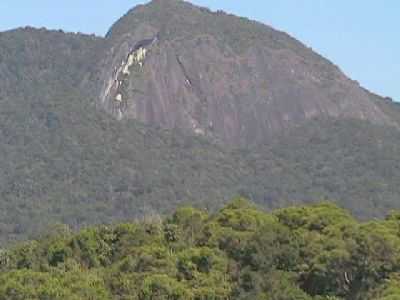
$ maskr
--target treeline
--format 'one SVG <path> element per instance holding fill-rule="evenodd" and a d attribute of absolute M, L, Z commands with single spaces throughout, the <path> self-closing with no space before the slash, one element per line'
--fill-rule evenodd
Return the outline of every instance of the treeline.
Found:
<path fill-rule="evenodd" d="M 252 299 L 275 300 L 372 299 L 389 300 L 400 299 L 400 213 L 393 212 L 384 220 L 361 223 L 354 219 L 348 212 L 329 203 L 316 204 L 311 206 L 287 208 L 268 213 L 259 209 L 247 200 L 240 198 L 233 201 L 215 214 L 189 207 L 179 208 L 170 218 L 149 217 L 140 222 L 87 228 L 75 233 L 63 226 L 58 226 L 37 241 L 27 242 L 0 252 L 0 300 L 27 299 L 125 299 L 169 299 L 173 300 L 188 299 Z"/>

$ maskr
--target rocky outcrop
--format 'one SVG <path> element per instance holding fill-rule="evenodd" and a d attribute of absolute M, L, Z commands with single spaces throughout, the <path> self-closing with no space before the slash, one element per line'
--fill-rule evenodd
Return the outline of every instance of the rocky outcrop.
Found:
<path fill-rule="evenodd" d="M 105 89 L 102 93 L 103 103 L 107 98 L 111 103 L 112 109 L 112 113 L 116 115 L 120 120 L 128 107 L 127 102 L 127 98 L 129 95 L 126 91 L 126 86 L 130 76 L 133 68 L 136 68 L 140 71 L 143 67 L 146 56 L 148 49 L 156 40 L 155 38 L 147 42 L 143 42 L 138 43 L 135 47 L 130 49 L 125 61 L 123 59 L 119 67 L 114 67 L 113 72 L 111 76 L 107 81 Z"/>
<path fill-rule="evenodd" d="M 239 145 L 266 141 L 274 133 L 316 117 L 350 118 L 368 120 L 374 124 L 398 125 L 378 107 L 367 91 L 348 78 L 334 65 L 292 38 L 265 25 L 222 13 L 214 13 L 178 0 L 152 1 L 148 6 L 140 6 L 130 12 L 112 28 L 107 38 L 111 46 L 104 64 L 103 87 L 100 98 L 103 107 L 118 118 L 133 118 L 149 124 L 155 124 L 165 128 L 179 128 L 201 135 L 212 136 L 230 144 Z"/>

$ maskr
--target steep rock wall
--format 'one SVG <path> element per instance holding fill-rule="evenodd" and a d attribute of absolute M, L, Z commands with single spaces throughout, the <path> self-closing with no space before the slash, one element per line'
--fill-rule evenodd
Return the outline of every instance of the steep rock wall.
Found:
<path fill-rule="evenodd" d="M 153 124 L 166 128 L 179 128 L 195 134 L 212 136 L 230 144 L 240 145 L 267 141 L 273 134 L 316 117 L 329 117 L 368 120 L 375 124 L 398 126 L 396 122 L 386 115 L 371 97 L 369 93 L 347 77 L 334 65 L 290 37 L 267 26 L 219 13 L 214 14 L 183 2 L 172 0 L 153 2 L 146 6 L 141 6 L 131 12 L 116 24 L 109 35 L 110 49 L 106 56 L 101 97 L 101 104 L 119 119 L 133 118 L 148 124 Z M 217 25 L 220 20 L 233 24 L 248 35 L 245 40 L 238 32 L 237 40 L 244 39 L 240 50 L 235 45 L 240 43 L 227 39 L 228 29 L 208 29 L 207 23 Z M 150 17 L 155 9 L 163 11 L 164 15 L 154 19 Z M 140 25 L 129 27 L 129 22 Z"/>

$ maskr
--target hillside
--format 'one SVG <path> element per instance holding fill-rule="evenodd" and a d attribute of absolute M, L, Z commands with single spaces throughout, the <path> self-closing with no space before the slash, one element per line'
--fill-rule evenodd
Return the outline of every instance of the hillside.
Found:
<path fill-rule="evenodd" d="M 199 207 L 218 208 L 230 198 L 236 195 L 246 195 L 267 208 L 283 207 L 294 203 L 333 199 L 362 218 L 383 217 L 391 208 L 398 208 L 400 165 L 398 159 L 400 134 L 397 130 L 357 121 L 340 122 L 336 121 L 315 121 L 293 130 L 265 146 L 239 150 L 213 144 L 203 138 L 152 128 L 133 121 L 119 122 L 98 111 L 78 97 L 72 98 L 70 92 L 53 99 L 48 106 L 35 113 L 23 100 L 15 99 L 7 113 L 8 118 L 0 119 L 2 145 L 1 160 L 1 222 L 0 226 L 2 242 L 18 239 L 40 232 L 53 223 L 66 223 L 75 228 L 89 224 L 107 223 L 135 218 L 150 212 L 166 213 L 182 203 L 193 203 Z"/>
<path fill-rule="evenodd" d="M 0 227 L 2 241 L 35 233 L 47 225 L 57 222 L 67 223 L 75 227 L 95 223 L 104 223 L 138 217 L 151 210 L 166 211 L 185 201 L 198 201 L 199 206 L 211 198 L 223 200 L 236 194 L 231 189 L 240 178 L 240 173 L 232 170 L 236 164 L 220 147 L 195 137 L 187 137 L 179 133 L 162 131 L 133 122 L 121 123 L 100 112 L 86 99 L 70 88 L 68 91 L 38 104 L 33 100 L 15 98 L 7 105 L 3 104 L 4 117 L 0 119 L 1 156 L 0 163 L 1 172 Z"/>
<path fill-rule="evenodd" d="M 381 109 L 371 94 L 341 72 L 339 68 L 287 34 L 257 22 L 220 12 L 215 13 L 180 0 L 155 0 L 146 5 L 136 7 L 114 24 L 107 36 L 109 47 L 102 70 L 103 85 L 100 102 L 105 109 L 119 118 L 133 118 L 149 124 L 157 124 L 164 128 L 179 128 L 195 134 L 213 137 L 231 145 L 240 146 L 268 141 L 272 135 L 316 117 L 331 117 L 339 119 L 369 120 L 372 124 L 398 126 L 398 122 Z"/>
<path fill-rule="evenodd" d="M 322 300 L 387 300 L 400 298 L 400 238 L 398 230 L 400 223 L 399 213 L 392 213 L 384 220 L 359 224 L 347 211 L 327 203 L 304 207 L 293 207 L 266 213 L 244 199 L 236 199 L 214 215 L 189 207 L 181 208 L 168 218 L 162 220 L 156 217 L 146 218 L 141 222 L 87 228 L 75 234 L 65 227 L 57 227 L 39 240 L 21 244 L 0 253 L 0 299 L 14 300 L 21 299 L 76 299 L 120 299 L 173 299 L 177 300 L 204 299 L 226 300 L 233 299 Z"/>
<path fill-rule="evenodd" d="M 56 222 L 66 224 L 76 229 L 93 224 L 107 224 L 139 218 L 148 213 L 165 214 L 186 203 L 216 211 L 235 195 L 243 195 L 268 209 L 329 199 L 350 210 L 360 219 L 383 218 L 390 209 L 400 208 L 400 163 L 398 159 L 400 144 L 400 106 L 367 91 L 341 73 L 337 67 L 286 34 L 259 23 L 220 12 L 214 13 L 181 1 L 165 0 L 134 8 L 116 23 L 105 38 L 40 29 L 26 28 L 0 33 L 0 245 L 35 236 Z M 311 74 L 324 79 L 324 84 L 312 82 Z M 105 90 L 115 94 L 121 92 L 121 102 L 110 96 Z"/>
<path fill-rule="evenodd" d="M 36 29 L 28 27 L 0 33 L 0 97 L 3 101 L 13 97 L 39 101 L 40 99 L 44 102 L 58 93 L 72 89 L 77 89 L 86 96 L 93 95 L 95 78 L 95 66 L 102 52 L 103 42 L 102 38 L 80 34 L 65 33 L 61 31 L 51 31 L 44 29 Z"/>
<path fill-rule="evenodd" d="M 252 172 L 242 183 L 251 193 L 246 195 L 258 202 L 276 207 L 325 199 L 335 199 L 340 205 L 349 209 L 357 216 L 362 218 L 383 217 L 390 209 L 399 208 L 399 200 L 400 190 L 397 183 L 400 175 L 400 164 L 397 158 L 400 151 L 400 132 L 393 128 L 373 125 L 367 122 L 353 120 L 341 121 L 334 119 L 328 120 L 313 120 L 286 133 L 267 145 L 255 147 L 241 152 Z"/>

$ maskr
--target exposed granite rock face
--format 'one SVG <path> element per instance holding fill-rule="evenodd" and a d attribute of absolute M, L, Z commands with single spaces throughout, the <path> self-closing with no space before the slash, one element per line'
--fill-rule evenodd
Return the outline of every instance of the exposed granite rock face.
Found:
<path fill-rule="evenodd" d="M 324 116 L 370 120 L 372 123 L 398 126 L 379 107 L 368 92 L 347 77 L 335 66 L 292 38 L 265 25 L 222 13 L 212 13 L 206 9 L 196 7 L 185 2 L 174 0 L 159 0 L 134 9 L 114 25 L 107 37 L 110 47 L 102 67 L 101 105 L 119 118 L 132 118 L 166 128 L 178 128 L 190 131 L 196 134 L 212 136 L 231 144 L 238 145 L 265 141 L 274 133 L 311 118 Z M 134 64 L 128 60 L 139 48 L 146 55 Z M 130 64 L 128 73 L 126 65 Z"/>

